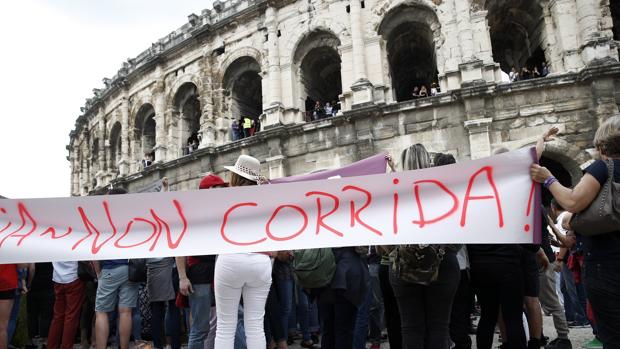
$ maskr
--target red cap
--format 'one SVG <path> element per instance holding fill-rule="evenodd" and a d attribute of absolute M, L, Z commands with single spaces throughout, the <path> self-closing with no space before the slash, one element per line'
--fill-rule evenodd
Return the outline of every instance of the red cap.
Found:
<path fill-rule="evenodd" d="M 209 189 L 218 186 L 228 186 L 228 183 L 224 182 L 222 178 L 214 174 L 210 173 L 211 174 L 208 174 L 201 180 L 199 185 L 199 189 Z"/>

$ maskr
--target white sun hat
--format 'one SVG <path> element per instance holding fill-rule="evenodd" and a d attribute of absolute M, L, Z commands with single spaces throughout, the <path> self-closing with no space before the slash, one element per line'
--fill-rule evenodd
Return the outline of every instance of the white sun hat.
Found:
<path fill-rule="evenodd" d="M 237 160 L 234 166 L 224 166 L 224 168 L 241 176 L 252 181 L 257 182 L 260 180 L 260 161 L 252 156 L 244 155 L 240 155 Z"/>

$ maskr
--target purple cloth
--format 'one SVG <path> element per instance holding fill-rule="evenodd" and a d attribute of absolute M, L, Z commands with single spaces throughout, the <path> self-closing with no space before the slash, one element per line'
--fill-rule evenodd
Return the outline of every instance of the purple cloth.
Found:
<path fill-rule="evenodd" d="M 350 177 L 368 175 L 385 173 L 387 162 L 386 157 L 387 153 L 381 153 L 340 168 L 332 170 L 328 170 L 315 173 L 293 176 L 274 179 L 270 181 L 270 184 L 287 183 L 314 180 L 322 180 L 337 176 L 344 177 Z"/>

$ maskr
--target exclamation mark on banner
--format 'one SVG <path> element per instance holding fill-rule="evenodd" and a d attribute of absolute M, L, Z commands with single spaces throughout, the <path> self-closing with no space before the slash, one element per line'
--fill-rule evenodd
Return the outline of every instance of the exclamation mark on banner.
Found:
<path fill-rule="evenodd" d="M 535 190 L 535 186 L 536 184 L 533 180 L 532 182 L 531 189 L 529 194 L 527 208 L 526 213 L 526 217 L 529 217 L 531 213 L 532 209 L 532 202 Z M 530 224 L 525 224 L 524 228 L 525 232 L 529 232 L 531 228 Z"/>

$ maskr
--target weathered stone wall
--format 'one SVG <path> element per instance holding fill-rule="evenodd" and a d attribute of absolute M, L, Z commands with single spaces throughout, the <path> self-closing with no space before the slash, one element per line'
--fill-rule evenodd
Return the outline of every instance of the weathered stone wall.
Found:
<path fill-rule="evenodd" d="M 214 9 L 188 16 L 188 23 L 153 44 L 151 48 L 127 62 L 112 79 L 104 79 L 104 88 L 96 89 L 79 116 L 67 147 L 72 170 L 71 195 L 81 195 L 115 182 L 132 190 L 167 175 L 174 190 L 194 189 L 199 178 L 207 171 L 218 172 L 242 153 L 252 154 L 264 162 L 265 176 L 278 177 L 343 165 L 385 150 L 396 156 L 411 143 L 423 143 L 433 152 L 451 152 L 460 159 L 486 157 L 500 144 L 514 149 L 534 143 L 535 137 L 551 124 L 561 126 L 565 141 L 553 144 L 547 155 L 562 160 L 572 154 L 567 170 L 577 175 L 576 166 L 589 159 L 585 151 L 599 122 L 617 111 L 620 104 L 620 73 L 617 44 L 613 39 L 613 23 L 608 1 L 570 0 L 527 0 L 520 7 L 506 8 L 505 2 L 494 0 L 375 0 L 355 1 L 232 0 L 214 3 Z M 436 80 L 443 93 L 429 98 L 396 102 L 395 72 L 400 71 L 389 61 L 404 48 L 391 42 L 401 28 L 420 32 L 436 70 Z M 342 87 L 339 96 L 343 111 L 338 117 L 309 123 L 304 120 L 305 91 L 302 64 L 317 48 L 337 51 L 339 62 L 327 62 L 333 67 L 339 64 Z M 252 138 L 231 142 L 230 125 L 238 106 L 234 105 L 237 92 L 258 83 L 263 93 L 258 102 L 264 130 Z M 552 72 L 549 77 L 503 84 L 500 67 L 510 63 L 504 59 L 524 59 L 539 47 Z M 497 39 L 511 33 L 494 21 L 507 11 L 521 15 L 526 44 L 498 52 Z M 155 147 L 144 150 L 144 110 L 154 111 Z M 200 149 L 184 156 L 187 137 L 194 132 L 201 136 Z M 141 154 L 153 150 L 157 164 L 144 170 L 140 167 Z M 254 72 L 254 83 L 245 72 Z"/>

